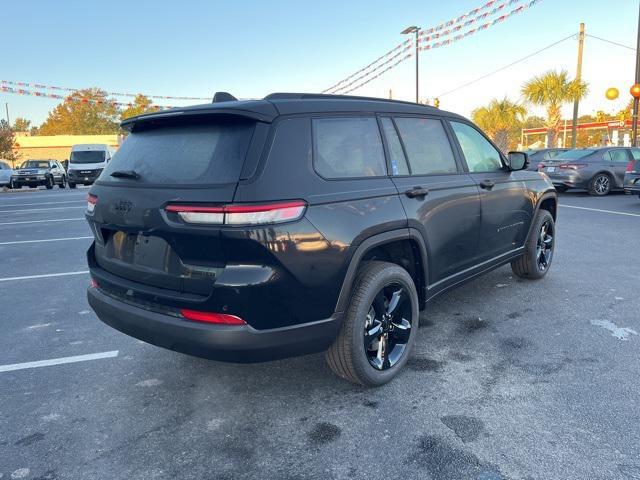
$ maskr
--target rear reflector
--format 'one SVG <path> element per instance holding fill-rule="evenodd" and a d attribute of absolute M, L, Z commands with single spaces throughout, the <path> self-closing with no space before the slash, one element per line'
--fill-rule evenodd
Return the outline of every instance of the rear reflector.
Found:
<path fill-rule="evenodd" d="M 98 200 L 97 196 L 92 194 L 88 194 L 87 199 L 87 213 L 89 214 L 93 214 Z"/>
<path fill-rule="evenodd" d="M 180 312 L 184 318 L 194 321 L 224 325 L 246 325 L 245 321 L 238 317 L 233 315 L 217 313 L 190 310 L 186 309 L 182 309 Z"/>
<path fill-rule="evenodd" d="M 91 278 L 90 283 L 90 288 L 98 288 L 99 286 L 98 282 L 95 279 Z"/>
<path fill-rule="evenodd" d="M 302 217 L 306 207 L 306 203 L 302 201 L 290 201 L 267 204 L 255 204 L 251 205 L 237 204 L 218 206 L 190 205 L 168 205 L 164 210 L 175 213 L 186 223 L 198 224 L 229 225 L 237 226 L 244 225 L 256 225 L 280 223 L 296 220 Z"/>

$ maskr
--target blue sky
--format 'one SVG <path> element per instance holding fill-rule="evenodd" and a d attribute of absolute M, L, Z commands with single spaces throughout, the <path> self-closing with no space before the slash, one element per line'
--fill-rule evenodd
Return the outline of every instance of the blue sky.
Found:
<path fill-rule="evenodd" d="M 27 7 L 19 2 L 6 2 L 3 6 L 3 38 L 10 39 L 0 58 L 0 79 L 76 87 L 98 86 L 108 91 L 140 92 L 159 95 L 210 96 L 217 90 L 226 90 L 239 97 L 260 97 L 272 91 L 320 91 L 350 74 L 403 40 L 399 33 L 405 26 L 416 24 L 427 29 L 482 4 L 487 0 L 417 0 L 295 1 L 291 0 L 251 1 L 118 1 L 105 2 L 32 0 Z M 450 46 L 421 54 L 421 96 L 431 97 L 506 64 L 576 31 L 581 20 L 586 23 L 586 32 L 634 47 L 639 0 L 544 0 L 526 12 Z M 575 74 L 577 40 L 571 39 L 542 54 L 472 86 L 441 97 L 441 108 L 468 115 L 472 109 L 497 96 L 518 99 L 521 82 L 550 68 L 563 68 Z M 634 73 L 635 52 L 586 38 L 583 78 L 590 83 L 590 96 L 582 105 L 581 114 L 604 108 L 620 108 L 625 101 L 609 102 L 604 97 L 605 88 L 616 85 L 626 101 Z M 412 100 L 414 93 L 414 65 L 412 59 L 353 94 L 385 96 L 390 88 L 396 98 Z M 9 103 L 11 117 L 24 116 L 39 125 L 58 101 L 0 93 L 0 103 Z"/>

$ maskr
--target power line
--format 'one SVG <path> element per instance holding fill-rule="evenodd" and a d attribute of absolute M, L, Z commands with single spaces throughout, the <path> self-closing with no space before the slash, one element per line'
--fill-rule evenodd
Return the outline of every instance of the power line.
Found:
<path fill-rule="evenodd" d="M 584 34 L 587 36 L 601 41 L 607 43 L 631 50 L 635 52 L 637 50 L 634 48 L 626 45 L 610 40 L 604 38 L 589 34 Z"/>
<path fill-rule="evenodd" d="M 536 51 L 495 70 L 482 76 L 458 86 L 452 89 L 435 96 L 437 98 L 444 96 L 466 87 L 493 75 L 510 67 L 522 62 L 567 40 L 575 36 L 575 34 L 572 34 L 544 47 Z"/>
<path fill-rule="evenodd" d="M 491 16 L 498 12 L 504 8 L 521 2 L 523 0 L 506 0 L 501 4 L 496 6 L 497 0 L 489 0 L 488 2 L 466 13 L 441 24 L 437 26 L 426 29 L 420 31 L 418 43 L 423 43 L 430 40 L 448 36 L 476 22 Z M 323 93 L 336 93 L 347 88 L 357 82 L 367 77 L 372 73 L 387 65 L 411 47 L 412 40 L 408 39 L 380 56 L 364 67 L 321 92 Z M 483 11 L 491 6 L 495 6 L 493 10 L 484 13 L 461 24 L 464 19 Z M 382 65 L 377 65 L 373 70 L 367 71 L 383 59 L 385 59 Z M 358 77 L 347 85 L 342 85 L 355 77 Z M 435 32 L 440 32 L 430 36 L 424 37 L 424 35 L 430 34 Z M 440 31 L 448 27 L 453 27 L 442 32 Z M 541 0 L 534 0 L 531 4 L 536 3 Z M 393 54 L 393 58 L 386 58 Z"/>

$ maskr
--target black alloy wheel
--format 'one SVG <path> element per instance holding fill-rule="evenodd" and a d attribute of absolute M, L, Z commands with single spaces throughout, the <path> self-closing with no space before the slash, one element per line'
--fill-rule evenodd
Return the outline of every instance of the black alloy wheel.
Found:
<path fill-rule="evenodd" d="M 412 323 L 412 308 L 408 293 L 403 286 L 397 283 L 392 283 L 381 289 L 375 297 L 366 318 L 364 332 L 364 343 L 366 355 L 371 366 L 378 370 L 386 370 L 394 366 L 402 357 L 405 352 L 411 333 Z"/>
<path fill-rule="evenodd" d="M 542 272 L 546 271 L 550 265 L 552 259 L 554 246 L 554 227 L 552 221 L 547 220 L 543 223 L 539 233 L 537 241 L 536 256 L 538 269 Z"/>

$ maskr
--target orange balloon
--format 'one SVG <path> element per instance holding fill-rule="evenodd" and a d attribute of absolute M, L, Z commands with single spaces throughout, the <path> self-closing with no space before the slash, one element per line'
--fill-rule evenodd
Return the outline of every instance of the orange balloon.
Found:
<path fill-rule="evenodd" d="M 618 98 L 619 94 L 619 90 L 615 87 L 611 87 L 606 90 L 605 95 L 608 100 L 614 100 Z"/>
<path fill-rule="evenodd" d="M 640 84 L 634 84 L 630 89 L 630 94 L 635 98 L 640 98 Z"/>

